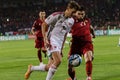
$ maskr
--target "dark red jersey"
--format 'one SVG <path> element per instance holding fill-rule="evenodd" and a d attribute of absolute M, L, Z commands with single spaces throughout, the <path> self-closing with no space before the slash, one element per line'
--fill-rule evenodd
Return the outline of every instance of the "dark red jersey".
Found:
<path fill-rule="evenodd" d="M 91 37 L 90 28 L 90 24 L 91 24 L 89 19 L 85 19 L 80 21 L 80 20 L 75 19 L 75 22 L 73 26 L 71 31 L 73 39 L 75 37 L 80 37 L 78 38 L 82 41 L 91 41 Z"/>
<path fill-rule="evenodd" d="M 42 20 L 38 19 L 36 20 L 35 21 L 32 27 L 36 28 L 35 29 L 35 32 L 37 37 L 44 37 L 42 36 L 42 32 L 41 28 L 42 30 L 41 26 L 43 22 Z"/>

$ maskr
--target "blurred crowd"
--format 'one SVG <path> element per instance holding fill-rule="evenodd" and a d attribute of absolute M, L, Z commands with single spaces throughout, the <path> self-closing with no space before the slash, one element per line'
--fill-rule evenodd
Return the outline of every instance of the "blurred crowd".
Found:
<path fill-rule="evenodd" d="M 40 10 L 45 10 L 47 14 L 47 16 L 52 13 L 56 11 L 63 11 L 65 9 L 66 5 L 66 3 L 70 0 L 57 0 L 55 3 L 54 0 L 52 1 L 54 2 L 48 3 L 50 2 L 46 3 L 41 1 L 41 3 L 35 2 L 37 3 L 31 2 L 26 3 L 19 4 L 21 3 L 13 4 L 12 2 L 6 5 L 4 5 L 0 6 L 0 35 L 9 35 L 26 34 L 31 34 L 30 32 L 32 25 L 34 21 L 34 20 L 38 18 L 38 14 Z M 80 4 L 86 7 L 87 15 L 91 20 L 91 22 L 94 28 L 97 29 L 107 29 L 109 25 L 112 28 L 120 29 L 120 8 L 119 3 L 120 5 L 120 0 L 75 0 Z"/>

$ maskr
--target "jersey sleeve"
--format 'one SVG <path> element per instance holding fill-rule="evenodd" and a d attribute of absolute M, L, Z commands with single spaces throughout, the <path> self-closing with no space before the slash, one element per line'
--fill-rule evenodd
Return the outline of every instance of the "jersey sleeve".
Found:
<path fill-rule="evenodd" d="M 45 19 L 45 22 L 49 25 L 53 24 L 57 21 L 59 14 L 54 15 L 54 13 L 52 14 Z"/>
<path fill-rule="evenodd" d="M 72 27 L 74 23 L 74 19 L 72 18 L 68 20 L 68 26 Z"/>

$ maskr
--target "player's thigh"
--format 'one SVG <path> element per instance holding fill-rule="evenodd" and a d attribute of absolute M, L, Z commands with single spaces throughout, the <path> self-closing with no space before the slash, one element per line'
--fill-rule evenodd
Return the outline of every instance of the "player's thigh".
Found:
<path fill-rule="evenodd" d="M 88 61 L 92 61 L 93 51 L 93 44 L 91 43 L 86 43 L 84 47 L 83 48 L 83 53 L 86 63 Z"/>
<path fill-rule="evenodd" d="M 81 45 L 80 44 L 72 43 L 69 51 L 69 55 L 76 54 L 82 55 L 80 54 L 82 54 L 81 51 Z"/>
<path fill-rule="evenodd" d="M 35 43 L 35 48 L 42 48 L 42 43 L 40 41 L 36 40 Z"/>
<path fill-rule="evenodd" d="M 54 52 L 52 52 L 52 56 L 54 63 L 54 65 L 59 66 L 61 62 L 62 58 L 60 52 L 58 51 Z"/>

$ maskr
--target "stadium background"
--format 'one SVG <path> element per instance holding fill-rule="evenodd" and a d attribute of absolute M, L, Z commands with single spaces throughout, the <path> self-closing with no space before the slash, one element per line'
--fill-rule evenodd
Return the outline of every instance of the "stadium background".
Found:
<path fill-rule="evenodd" d="M 29 38 L 31 34 L 30 30 L 32 25 L 34 21 L 38 16 L 39 11 L 44 9 L 47 13 L 47 16 L 53 12 L 56 11 L 62 11 L 65 9 L 66 5 L 69 0 L 0 0 L 0 52 L 0 80 L 24 80 L 24 74 L 26 71 L 28 63 L 29 64 L 38 65 L 39 63 L 36 53 L 37 50 L 34 47 L 34 39 L 28 39 Z M 120 8 L 119 3 L 120 5 L 120 0 L 76 0 L 80 4 L 84 5 L 87 9 L 87 16 L 92 19 L 91 20 L 93 26 L 95 30 L 97 35 L 105 35 L 103 36 L 96 36 L 96 37 L 93 43 L 94 45 L 94 54 L 95 58 L 93 62 L 93 80 L 120 80 L 120 54 L 120 47 L 118 47 L 119 38 L 120 30 Z M 65 43 L 65 46 L 63 51 L 64 55 L 62 64 L 61 65 L 53 79 L 54 80 L 64 80 L 68 78 L 67 71 L 67 54 L 69 50 L 69 44 Z M 78 80 L 85 80 L 86 76 L 85 75 L 85 64 L 84 59 L 82 63 L 77 69 L 77 76 Z M 45 80 L 46 74 L 48 73 L 40 72 L 35 72 L 34 74 L 33 72 L 29 80 Z M 43 58 L 44 63 L 47 63 L 48 59 L 47 58 Z M 28 40 L 15 40 L 13 39 L 26 39 Z M 71 40 L 67 37 L 67 41 Z M 10 41 L 3 41 L 5 40 L 12 40 Z"/>
<path fill-rule="evenodd" d="M 40 10 L 45 10 L 47 14 L 47 16 L 52 13 L 56 11 L 64 11 L 65 7 L 69 0 L 0 0 L 0 35 L 8 35 L 25 34 L 31 34 L 30 31 L 32 25 L 34 21 L 34 20 L 38 18 L 38 14 Z M 91 17 L 91 22 L 95 30 L 107 30 L 108 28 L 111 29 L 120 29 L 120 8 L 119 3 L 120 5 L 120 0 L 76 0 L 78 3 L 84 5 L 86 7 L 87 15 L 90 19 Z M 105 32 L 104 34 L 106 34 Z"/>

